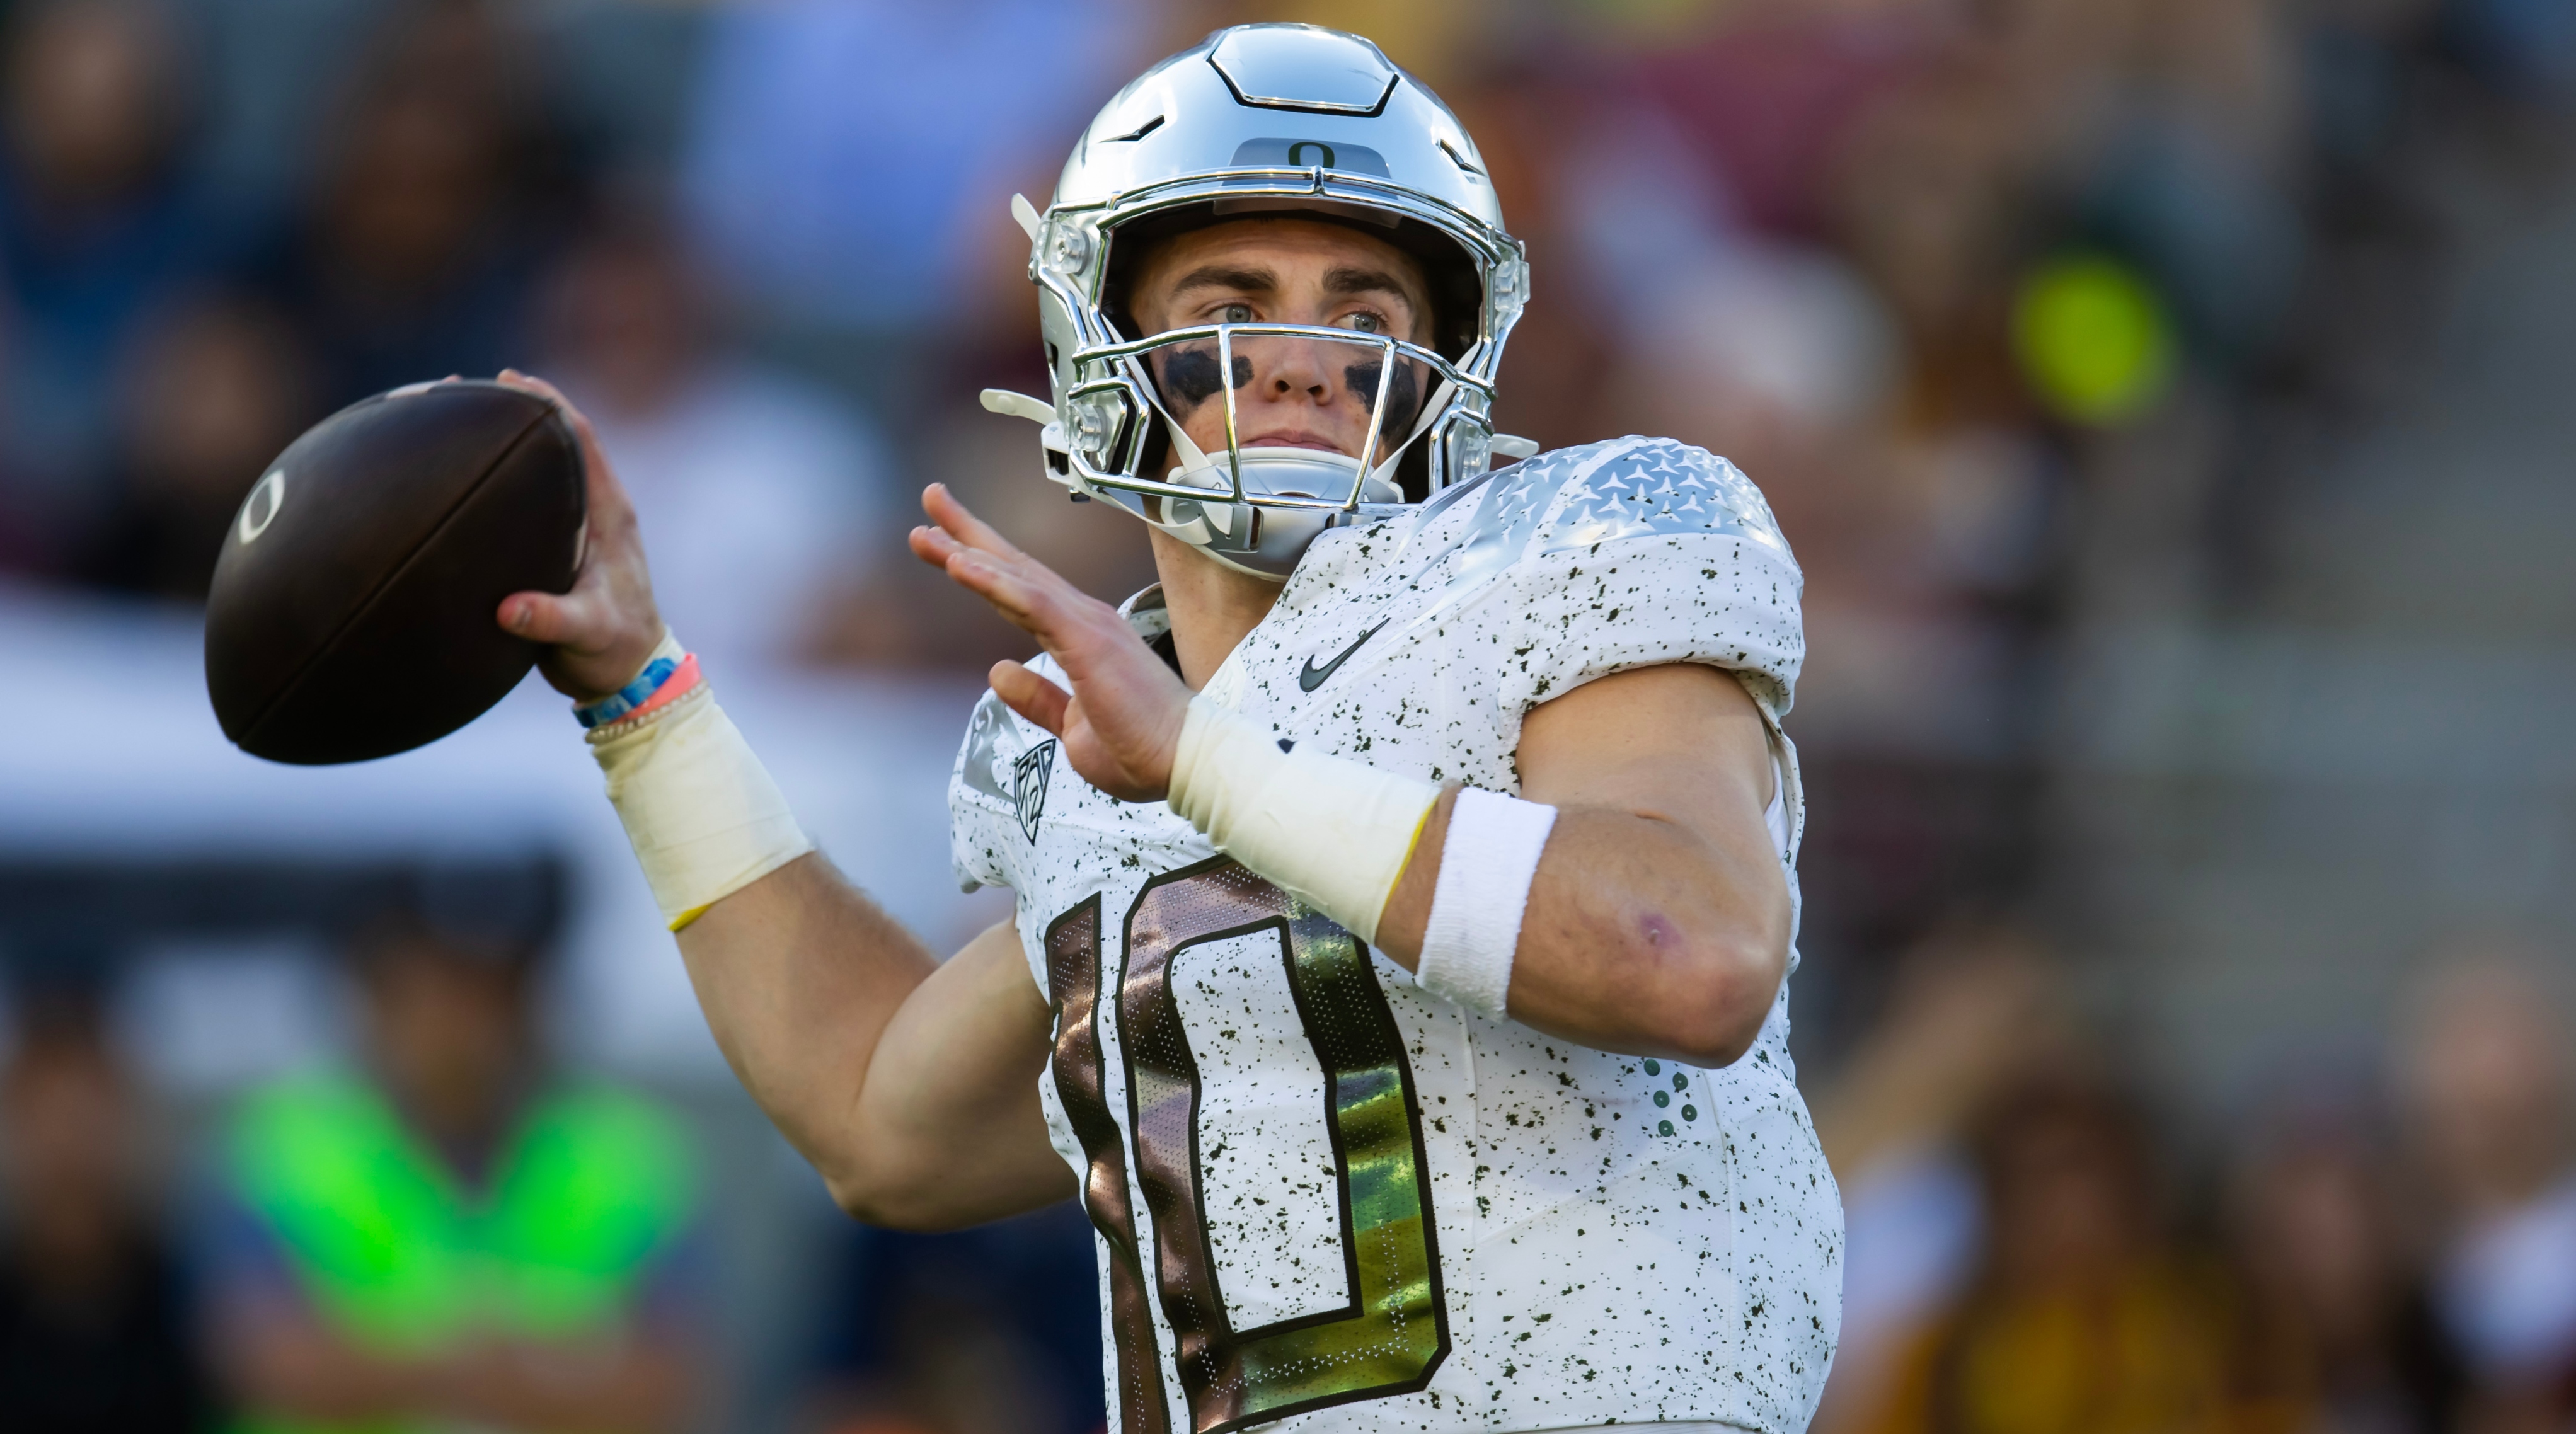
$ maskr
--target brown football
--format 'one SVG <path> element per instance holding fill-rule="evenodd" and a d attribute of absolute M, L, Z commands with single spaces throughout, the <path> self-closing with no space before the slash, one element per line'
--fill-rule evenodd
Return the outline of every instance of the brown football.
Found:
<path fill-rule="evenodd" d="M 311 428 L 274 461 L 246 498 L 224 540 L 208 600 L 205 660 L 209 693 L 224 734 L 247 753 L 283 763 L 322 764 L 370 760 L 424 745 L 472 721 L 510 691 L 532 667 L 540 649 L 499 629 L 494 616 L 503 597 L 520 590 L 568 591 L 576 570 L 585 515 L 585 469 L 575 436 L 553 404 L 496 383 L 468 380 L 400 389 L 356 403 Z"/>

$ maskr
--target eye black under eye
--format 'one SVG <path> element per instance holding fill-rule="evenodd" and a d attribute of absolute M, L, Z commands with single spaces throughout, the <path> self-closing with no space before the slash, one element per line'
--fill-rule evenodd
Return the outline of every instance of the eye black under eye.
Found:
<path fill-rule="evenodd" d="M 1399 362 L 1388 393 L 1386 425 L 1389 430 L 1399 430 L 1411 426 L 1420 403 L 1420 383 L 1413 364 Z M 1344 380 L 1349 391 L 1365 406 L 1375 407 L 1379 384 L 1384 371 L 1382 363 L 1353 364 L 1344 369 Z"/>
<path fill-rule="evenodd" d="M 1183 407 L 1192 408 L 1219 391 L 1219 365 L 1213 348 L 1191 347 L 1170 352 L 1163 360 L 1163 379 L 1167 393 Z M 1232 387 L 1243 388 L 1251 380 L 1251 360 L 1245 355 L 1235 355 L 1232 364 Z"/>

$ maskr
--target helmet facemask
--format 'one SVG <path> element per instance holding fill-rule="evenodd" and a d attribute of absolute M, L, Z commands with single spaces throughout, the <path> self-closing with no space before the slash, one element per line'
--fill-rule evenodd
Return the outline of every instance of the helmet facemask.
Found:
<path fill-rule="evenodd" d="M 1068 399 L 1074 418 L 1067 456 L 1073 478 L 1231 566 L 1281 579 L 1318 532 L 1405 504 L 1400 471 L 1442 414 L 1455 415 L 1463 385 L 1473 383 L 1437 352 L 1392 336 L 1308 325 L 1248 323 L 1192 326 L 1085 352 Z"/>

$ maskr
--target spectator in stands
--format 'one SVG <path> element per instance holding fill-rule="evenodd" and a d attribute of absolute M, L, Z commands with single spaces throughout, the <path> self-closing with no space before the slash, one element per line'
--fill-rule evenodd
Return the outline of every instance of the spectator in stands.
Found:
<path fill-rule="evenodd" d="M 118 387 L 117 507 L 88 566 L 88 578 L 106 589 L 194 603 L 205 599 L 224 536 L 240 501 L 270 462 L 314 419 L 313 376 L 299 336 L 275 311 L 250 300 L 212 297 L 168 312 L 143 335 Z"/>
<path fill-rule="evenodd" d="M 17 1434 L 185 1433 L 214 1427 L 209 1386 L 193 1348 L 178 1268 L 165 1246 L 140 1172 L 140 1097 L 103 1039 L 95 1007 L 84 998 L 58 993 L 31 1002 L 0 1081 L 0 1140 L 4 1140 L 7 1223 L 0 1240 L 0 1421 Z"/>
<path fill-rule="evenodd" d="M 548 286 L 540 320 L 549 373 L 588 415 L 648 530 L 690 534 L 690 540 L 655 555 L 655 599 L 681 639 L 726 664 L 777 663 L 798 657 L 822 609 L 895 554 L 910 520 L 909 495 L 893 492 L 875 435 L 857 414 L 828 394 L 730 352 L 719 342 L 707 288 L 676 236 L 649 214 L 601 225 L 573 249 Z"/>
<path fill-rule="evenodd" d="M 2442 1238 L 2433 1281 L 2437 1310 L 2466 1356 L 2484 1419 L 2501 1428 L 2555 1429 L 2576 1416 L 2576 1108 L 2571 1108 L 2568 1026 L 2553 993 L 2527 965 L 2504 955 L 2476 953 L 2446 965 L 2421 995 L 2401 1056 L 2402 1090 L 2416 1153 L 2439 1206 Z"/>
<path fill-rule="evenodd" d="M 360 945 L 369 1061 L 362 1070 L 301 1076 L 253 1093 L 233 1115 L 223 1144 L 223 1196 L 209 1236 L 210 1327 L 217 1362 L 242 1404 L 256 1416 L 326 1429 L 467 1425 L 498 1430 L 670 1430 L 694 1414 L 704 1336 L 691 1265 L 699 1173 L 689 1136 L 673 1116 L 630 1092 L 558 1078 L 541 1067 L 531 1037 L 527 950 L 402 917 L 377 928 Z"/>
<path fill-rule="evenodd" d="M 99 479 L 110 443 L 112 376 L 127 342 L 169 294 L 222 260 L 226 224 L 189 182 L 183 143 L 191 86 L 185 43 L 168 11 L 148 0 L 41 0 L 14 8 L 5 35 L 5 99 L 0 101 L 0 295 L 9 333 L 9 359 L 0 381 L 0 563 L 59 574 L 74 564 L 107 501 Z"/>
<path fill-rule="evenodd" d="M 1877 1428 L 1895 1434 L 2168 1434 L 2227 1429 L 2238 1410 L 2239 1384 L 2233 1367 L 2245 1333 L 2219 1270 L 2190 1256 L 2167 1235 L 2159 1209 L 2160 1175 L 2139 1112 L 2094 1076 L 2062 1070 L 2027 1075 L 1985 1111 L 1976 1142 L 1989 1233 L 1981 1268 L 1966 1293 L 1904 1352 Z"/>
<path fill-rule="evenodd" d="M 1828 1434 L 1874 1427 L 1882 1416 L 1897 1369 L 1928 1323 L 1946 1315 L 1976 1274 L 1989 1218 L 1969 1147 L 1973 1124 L 1999 1093 L 2076 1044 L 2054 960 L 2034 934 L 2007 923 L 1960 919 L 1938 929 L 1905 956 L 1876 1024 L 1813 1099 L 1817 1129 L 1842 1191 L 1846 1220 L 1843 1323 L 1833 1371 L 1815 1426 Z"/>
<path fill-rule="evenodd" d="M 2254 1125 L 2232 1183 L 2229 1219 L 2251 1313 L 2249 1412 L 2262 1427 L 2399 1434 L 2429 1434 L 2452 1427 L 2463 1384 L 2456 1351 L 2431 1310 L 2420 1267 L 2420 1242 L 2410 1237 L 2386 1149 L 2360 1117 L 2337 1102 L 2309 1097 Z"/>
<path fill-rule="evenodd" d="M 471 0 L 442 0 L 400 8 L 350 89 L 348 106 L 335 122 L 318 186 L 294 228 L 274 241 L 255 267 L 257 280 L 312 336 L 331 407 L 405 383 L 458 373 L 486 376 L 523 361 L 522 324 L 564 184 L 524 59 L 528 49 L 489 7 Z"/>

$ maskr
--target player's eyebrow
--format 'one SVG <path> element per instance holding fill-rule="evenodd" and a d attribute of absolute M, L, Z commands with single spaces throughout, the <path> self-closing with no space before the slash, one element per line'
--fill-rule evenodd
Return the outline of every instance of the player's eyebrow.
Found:
<path fill-rule="evenodd" d="M 1175 286 L 1173 293 L 1177 296 L 1201 289 L 1225 289 L 1248 293 L 1268 293 L 1276 290 L 1280 284 L 1274 271 L 1262 268 L 1213 264 L 1200 267 L 1185 275 Z"/>
<path fill-rule="evenodd" d="M 1411 305 L 1416 302 L 1414 294 L 1397 276 L 1385 270 L 1347 266 L 1337 266 L 1326 273 L 1324 280 L 1325 292 L 1335 295 L 1381 294 L 1400 299 Z"/>

